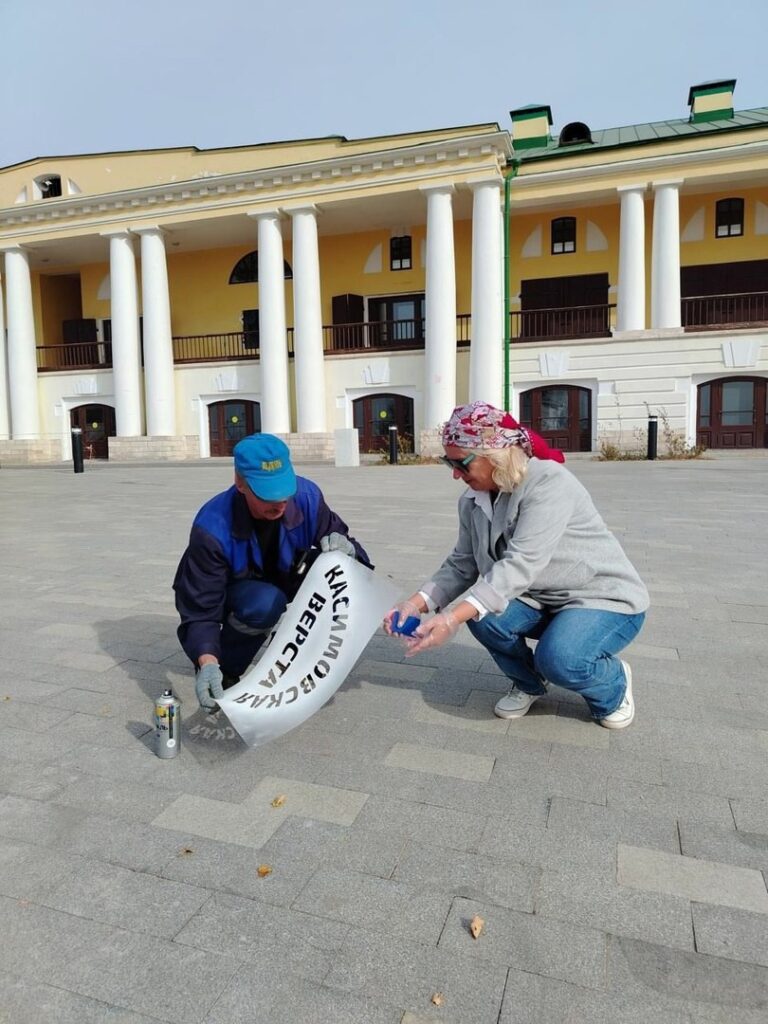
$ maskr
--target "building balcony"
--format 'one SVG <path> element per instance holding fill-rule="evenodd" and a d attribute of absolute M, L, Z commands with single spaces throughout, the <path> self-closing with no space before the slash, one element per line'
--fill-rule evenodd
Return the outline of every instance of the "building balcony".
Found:
<path fill-rule="evenodd" d="M 610 337 L 615 324 L 615 303 L 575 307 L 514 311 L 510 313 L 510 339 L 514 343 Z M 400 319 L 328 325 L 322 327 L 323 347 L 326 354 L 356 354 L 423 350 L 425 342 L 425 319 L 404 320 Z M 681 301 L 682 324 L 685 331 L 700 331 L 763 327 L 768 325 L 768 292 L 687 297 Z M 259 333 L 239 331 L 172 337 L 174 363 L 180 365 L 207 362 L 233 362 L 259 359 Z M 38 372 L 108 369 L 112 368 L 112 344 L 89 342 L 37 346 Z M 469 347 L 471 339 L 471 315 L 463 312 L 456 317 L 456 342 L 459 347 Z M 294 355 L 294 328 L 288 328 L 286 334 L 289 359 Z"/>
<path fill-rule="evenodd" d="M 513 342 L 564 340 L 610 337 L 612 329 L 615 325 L 615 314 L 616 308 L 614 303 L 560 308 L 549 308 L 515 311 L 510 313 L 510 337 Z"/>
<path fill-rule="evenodd" d="M 682 325 L 686 331 L 702 331 L 722 329 L 754 328 L 768 325 L 768 292 L 750 292 L 719 295 L 685 297 L 682 301 Z"/>
<path fill-rule="evenodd" d="M 112 369 L 112 342 L 99 343 L 91 342 L 84 343 L 80 342 L 37 346 L 37 367 L 39 372 L 54 372 L 64 370 L 81 370 Z"/>
<path fill-rule="evenodd" d="M 425 323 L 423 319 L 404 320 L 400 319 L 326 325 L 322 327 L 323 350 L 327 354 L 346 354 L 416 350 L 423 350 L 425 341 Z M 235 361 L 259 358 L 259 332 L 232 332 L 224 334 L 177 336 L 173 338 L 174 363 L 178 364 L 195 363 L 203 361 Z M 469 344 L 469 313 L 457 317 L 457 343 Z M 289 359 L 294 356 L 294 328 L 288 328 L 286 333 Z"/>

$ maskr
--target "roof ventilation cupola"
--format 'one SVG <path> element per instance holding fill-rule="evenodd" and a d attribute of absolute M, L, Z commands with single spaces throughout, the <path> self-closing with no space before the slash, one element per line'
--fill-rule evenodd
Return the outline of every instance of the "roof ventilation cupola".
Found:
<path fill-rule="evenodd" d="M 549 128 L 552 124 L 551 108 L 547 105 L 531 104 L 511 111 L 513 145 L 514 149 L 522 149 L 546 146 L 550 141 Z"/>
<path fill-rule="evenodd" d="M 705 121 L 718 121 L 732 118 L 734 113 L 733 102 L 733 94 L 736 83 L 734 79 L 705 82 L 691 87 L 689 91 L 688 102 L 690 109 L 690 123 L 697 123 Z"/>
<path fill-rule="evenodd" d="M 590 129 L 584 122 L 571 122 L 563 127 L 560 133 L 559 140 L 559 147 L 581 144 L 590 144 L 593 142 Z"/>

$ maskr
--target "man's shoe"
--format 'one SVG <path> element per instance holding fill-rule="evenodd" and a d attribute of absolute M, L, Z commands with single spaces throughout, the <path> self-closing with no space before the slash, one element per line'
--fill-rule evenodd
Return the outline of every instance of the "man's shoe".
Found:
<path fill-rule="evenodd" d="M 494 707 L 494 714 L 498 717 L 505 719 L 515 719 L 523 717 L 540 695 L 534 695 L 528 694 L 518 688 L 514 685 L 506 696 L 500 699 Z"/>
<path fill-rule="evenodd" d="M 621 662 L 626 680 L 626 691 L 621 703 L 616 711 L 598 721 L 601 726 L 614 730 L 626 728 L 632 723 L 635 713 L 635 706 L 632 693 L 632 675 L 630 666 L 626 661 Z"/>

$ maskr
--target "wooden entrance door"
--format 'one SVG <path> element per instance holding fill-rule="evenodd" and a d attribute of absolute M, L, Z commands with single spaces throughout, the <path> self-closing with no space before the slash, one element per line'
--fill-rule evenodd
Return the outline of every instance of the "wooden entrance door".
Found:
<path fill-rule="evenodd" d="M 523 426 L 529 427 L 546 439 L 550 447 L 563 451 L 590 451 L 592 430 L 591 417 L 591 392 L 587 389 L 574 386 L 553 385 L 534 389 L 521 394 L 521 422 Z"/>
<path fill-rule="evenodd" d="M 768 447 L 768 427 L 767 384 L 765 378 L 731 377 L 709 382 L 698 387 L 697 419 L 697 443 L 713 449 L 743 449 Z"/>
<path fill-rule="evenodd" d="M 70 411 L 70 427 L 78 427 L 82 430 L 83 448 L 83 458 L 88 459 L 108 459 L 108 438 L 116 434 L 114 408 L 99 404 L 90 404 L 76 407 Z"/>
<path fill-rule="evenodd" d="M 235 399 L 213 403 L 209 407 L 209 435 L 211 456 L 230 456 L 236 443 L 244 437 L 261 431 L 260 406 L 257 402 Z"/>
<path fill-rule="evenodd" d="M 397 426 L 401 450 L 412 452 L 414 435 L 412 399 L 394 394 L 381 394 L 364 397 L 353 401 L 353 423 L 359 434 L 359 449 L 364 452 L 387 451 L 389 447 L 389 426 Z"/>

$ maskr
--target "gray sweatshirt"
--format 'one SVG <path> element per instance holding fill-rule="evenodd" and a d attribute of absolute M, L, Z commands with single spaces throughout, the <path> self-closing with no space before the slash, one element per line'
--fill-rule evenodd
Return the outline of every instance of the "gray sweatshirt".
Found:
<path fill-rule="evenodd" d="M 492 505 L 490 494 L 469 489 L 459 499 L 459 533 L 455 548 L 423 590 L 441 608 L 462 594 L 472 597 L 491 613 L 500 614 L 514 598 L 554 612 L 566 608 L 600 609 L 625 614 L 644 612 L 649 606 L 648 591 L 614 535 L 609 531 L 583 485 L 559 463 L 532 458 L 523 482 L 511 493 L 500 493 Z"/>

